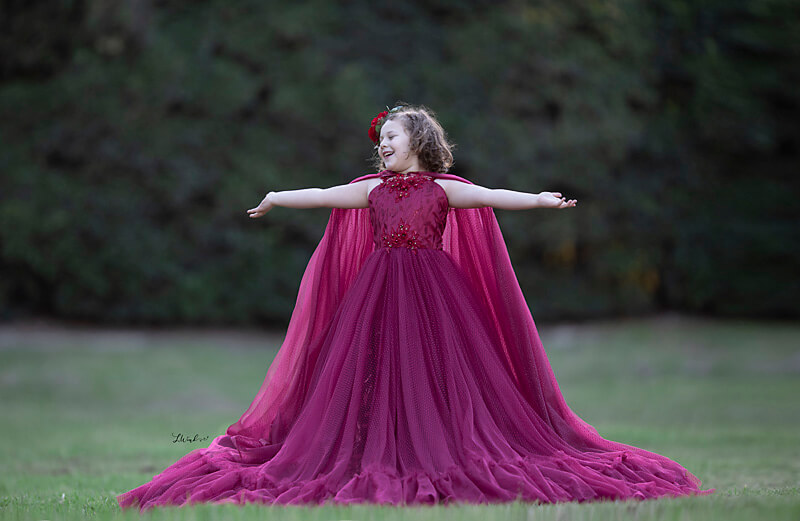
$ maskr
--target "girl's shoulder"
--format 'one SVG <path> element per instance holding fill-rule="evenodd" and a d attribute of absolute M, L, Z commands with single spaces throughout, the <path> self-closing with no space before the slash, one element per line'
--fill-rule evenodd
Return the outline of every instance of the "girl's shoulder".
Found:
<path fill-rule="evenodd" d="M 445 179 L 435 178 L 434 181 L 443 186 L 453 186 L 459 184 L 464 184 L 460 181 L 451 179 Z"/>
<path fill-rule="evenodd" d="M 461 181 L 450 179 L 441 179 L 437 178 L 433 180 L 443 188 L 444 188 L 446 192 L 452 187 L 463 185 L 464 183 Z"/>

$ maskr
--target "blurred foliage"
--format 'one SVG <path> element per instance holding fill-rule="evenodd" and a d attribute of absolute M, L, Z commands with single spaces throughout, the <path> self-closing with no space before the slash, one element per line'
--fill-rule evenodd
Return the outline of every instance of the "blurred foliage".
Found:
<path fill-rule="evenodd" d="M 800 251 L 797 168 L 800 6 L 791 0 L 510 1 L 349 2 L 64 0 L 49 2 L 5 2 L 0 11 L 0 316 L 5 319 L 31 314 L 120 323 L 284 323 L 292 308 L 302 272 L 323 231 L 330 210 L 277 209 L 256 222 L 245 215 L 269 191 L 341 184 L 369 171 L 368 123 L 379 110 L 399 99 L 433 108 L 457 145 L 454 172 L 484 186 L 534 192 L 559 191 L 580 201 L 574 210 L 497 211 L 518 277 L 537 319 L 593 317 L 671 309 L 720 315 L 798 317 L 797 255 Z"/>

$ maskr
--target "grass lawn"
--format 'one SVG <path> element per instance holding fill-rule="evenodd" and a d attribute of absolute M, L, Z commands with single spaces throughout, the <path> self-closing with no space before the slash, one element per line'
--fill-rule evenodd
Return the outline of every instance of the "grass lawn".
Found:
<path fill-rule="evenodd" d="M 378 519 L 540 520 L 669 519 L 771 520 L 800 518 L 800 325 L 774 322 L 721 321 L 671 316 L 575 325 L 540 325 L 540 333 L 567 403 L 606 438 L 645 448 L 675 459 L 703 481 L 703 488 L 717 488 L 712 496 L 638 501 L 544 505 L 512 503 L 499 505 L 414 507 L 348 506 L 305 507 L 213 505 L 157 509 L 146 514 L 153 519 L 355 520 Z M 120 512 L 114 496 L 144 483 L 190 450 L 206 446 L 238 418 L 255 396 L 282 337 L 260 333 L 106 331 L 0 326 L 0 519 L 139 519 L 138 511 Z M 208 438 L 202 442 L 172 443 L 177 433 Z"/>

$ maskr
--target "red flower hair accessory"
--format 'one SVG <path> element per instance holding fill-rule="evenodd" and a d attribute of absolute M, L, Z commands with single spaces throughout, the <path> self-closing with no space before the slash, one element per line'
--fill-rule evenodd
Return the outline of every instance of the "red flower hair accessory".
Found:
<path fill-rule="evenodd" d="M 391 109 L 388 109 L 379 113 L 372 121 L 371 126 L 368 132 L 370 139 L 377 145 L 379 141 L 379 137 L 380 131 L 383 125 L 388 114 L 393 113 L 401 109 L 401 106 L 397 106 Z"/>

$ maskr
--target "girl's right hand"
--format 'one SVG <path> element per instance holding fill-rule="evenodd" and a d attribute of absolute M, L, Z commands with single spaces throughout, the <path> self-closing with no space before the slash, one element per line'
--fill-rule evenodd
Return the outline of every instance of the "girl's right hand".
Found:
<path fill-rule="evenodd" d="M 260 217 L 264 215 L 274 207 L 274 204 L 269 201 L 269 195 L 275 192 L 269 192 L 257 207 L 247 210 L 247 212 L 251 218 L 256 218 Z"/>

